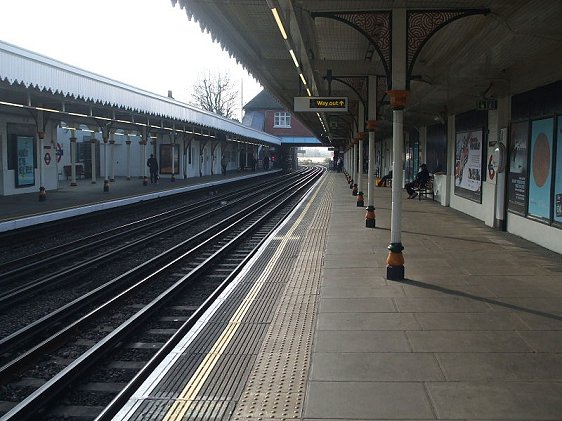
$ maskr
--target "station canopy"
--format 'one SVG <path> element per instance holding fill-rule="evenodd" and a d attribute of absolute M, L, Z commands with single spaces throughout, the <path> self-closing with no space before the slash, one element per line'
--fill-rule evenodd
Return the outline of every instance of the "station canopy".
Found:
<path fill-rule="evenodd" d="M 458 1 L 404 0 L 400 1 L 366 0 L 172 0 L 172 4 L 178 5 L 233 56 L 273 95 L 289 110 L 293 110 L 295 97 L 342 97 L 350 99 L 346 112 L 295 112 L 296 116 L 326 145 L 344 147 L 358 128 L 359 108 L 367 104 L 368 80 L 377 85 L 377 117 L 383 130 L 391 133 L 392 113 L 386 92 L 391 89 L 392 57 L 392 10 L 404 9 L 406 13 L 405 49 L 408 99 L 406 104 L 404 122 L 406 126 L 417 127 L 445 122 L 446 116 L 484 107 L 493 107 L 493 99 L 526 91 L 559 80 L 562 73 L 562 2 L 545 0 L 466 0 Z"/>
<path fill-rule="evenodd" d="M 238 122 L 175 100 L 169 97 L 164 97 L 64 63 L 10 44 L 0 41 L 0 111 L 9 113 L 19 109 L 26 109 L 32 113 L 41 110 L 45 112 L 50 120 L 76 124 L 84 124 L 96 128 L 111 123 L 112 128 L 139 132 L 144 128 L 153 133 L 170 133 L 206 139 L 211 138 L 272 146 L 278 146 L 282 143 L 280 138 L 244 125 Z"/>

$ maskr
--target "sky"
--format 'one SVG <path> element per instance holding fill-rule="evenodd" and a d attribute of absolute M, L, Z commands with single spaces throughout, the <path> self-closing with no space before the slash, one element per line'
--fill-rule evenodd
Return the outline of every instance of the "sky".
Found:
<path fill-rule="evenodd" d="M 164 96 L 171 90 L 175 99 L 184 102 L 191 102 L 190 91 L 200 76 L 209 72 L 227 73 L 243 97 L 238 101 L 236 118 L 240 119 L 240 107 L 249 101 L 262 90 L 261 85 L 217 44 L 213 43 L 210 34 L 202 32 L 197 22 L 189 21 L 184 9 L 180 9 L 179 5 L 173 6 L 169 0 L 0 0 L 1 20 L 0 27 L 0 40 L 85 70 Z"/>

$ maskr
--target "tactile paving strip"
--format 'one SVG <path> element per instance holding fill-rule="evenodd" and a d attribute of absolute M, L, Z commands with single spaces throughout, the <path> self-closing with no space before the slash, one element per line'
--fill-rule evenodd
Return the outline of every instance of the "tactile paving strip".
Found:
<path fill-rule="evenodd" d="M 245 389 L 232 417 L 233 421 L 282 420 L 293 420 L 302 418 L 304 397 L 310 364 L 311 344 L 317 306 L 321 273 L 320 269 L 325 245 L 327 223 L 331 206 L 331 185 L 323 188 L 325 194 L 319 202 L 312 220 L 302 224 L 295 234 L 301 236 L 302 245 L 296 262 L 287 280 L 287 284 L 266 335 L 265 340 L 250 375 Z"/>
<path fill-rule="evenodd" d="M 321 264 L 325 247 L 326 229 L 331 207 L 331 177 L 325 177 L 322 184 L 309 199 L 306 205 L 293 216 L 293 220 L 282 229 L 227 299 L 209 319 L 197 336 L 182 353 L 166 376 L 134 410 L 131 419 L 186 420 L 259 420 L 266 417 L 270 420 L 296 419 L 301 416 L 309 364 L 312 337 L 319 291 Z M 243 308 L 247 308 L 239 321 L 237 316 Z"/>

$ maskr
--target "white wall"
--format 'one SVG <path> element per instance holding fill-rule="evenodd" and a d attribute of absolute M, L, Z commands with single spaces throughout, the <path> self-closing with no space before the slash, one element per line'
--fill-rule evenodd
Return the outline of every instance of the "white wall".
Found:
<path fill-rule="evenodd" d="M 507 231 L 513 234 L 553 251 L 562 255 L 562 229 L 554 228 L 542 223 L 537 222 L 527 218 L 508 212 L 507 217 Z"/>
<path fill-rule="evenodd" d="M 441 205 L 449 203 L 450 207 L 482 221 L 488 226 L 494 227 L 496 203 L 496 179 L 490 180 L 488 176 L 486 181 L 482 183 L 482 204 L 465 199 L 454 194 L 454 177 L 449 173 L 445 178 L 448 185 L 448 191 L 443 191 L 443 195 L 448 195 L 448 199 L 440 195 Z M 555 252 L 562 254 L 562 230 L 537 221 L 507 212 L 507 232 L 511 233 Z M 488 112 L 488 140 L 498 140 L 500 129 L 507 126 L 510 102 L 509 98 L 499 98 L 498 103 L 498 110 Z M 454 171 L 455 129 L 455 116 L 451 115 L 448 120 L 448 167 Z M 486 145 L 486 162 L 493 148 Z M 444 178 L 440 178 L 439 183 L 445 182 Z"/>
<path fill-rule="evenodd" d="M 42 164 L 44 177 L 43 184 L 47 190 L 54 190 L 69 183 L 62 167 L 71 164 L 70 138 L 73 134 L 77 139 L 77 143 L 91 151 L 91 138 L 97 139 L 96 149 L 100 152 L 96 159 L 96 178 L 100 181 L 105 178 L 105 161 L 108 160 L 107 176 L 139 178 L 148 175 L 146 161 L 155 148 L 151 142 L 145 146 L 140 144 L 140 136 L 113 135 L 114 145 L 103 143 L 101 133 L 82 130 L 63 129 L 53 122 L 47 124 L 45 137 L 42 146 L 38 138 L 36 150 L 38 168 L 35 171 L 35 186 L 15 188 L 15 170 L 8 170 L 7 151 L 7 122 L 31 125 L 35 125 L 35 121 L 30 117 L 20 116 L 0 116 L 0 195 L 6 195 L 39 192 L 41 169 Z M 192 161 L 189 165 L 189 147 L 184 155 L 184 145 L 189 144 L 186 139 L 175 140 L 179 146 L 179 173 L 175 177 L 182 180 L 185 174 L 188 178 L 200 176 L 200 166 L 203 176 L 215 174 L 221 174 L 222 144 L 216 145 L 220 141 L 211 138 L 205 142 L 202 156 L 200 156 L 202 140 L 191 140 Z M 226 145 L 226 154 L 230 158 L 227 170 L 233 170 L 239 167 L 239 151 L 242 144 L 229 141 Z M 159 156 L 159 145 L 170 142 L 169 137 L 159 135 L 157 139 L 156 156 Z M 61 147 L 62 155 L 57 163 L 57 144 Z M 110 164 L 111 148 L 113 149 L 114 172 Z M 47 166 L 45 162 L 45 153 L 50 153 L 51 160 Z M 91 182 L 91 178 L 85 179 L 77 179 L 77 183 Z M 214 150 L 215 159 L 211 160 L 212 146 L 216 146 Z M 129 147 L 127 140 L 132 141 Z M 127 158 L 130 149 L 130 159 Z M 79 158 L 77 153 L 76 158 L 77 163 Z M 168 179 L 171 175 L 164 175 Z"/>

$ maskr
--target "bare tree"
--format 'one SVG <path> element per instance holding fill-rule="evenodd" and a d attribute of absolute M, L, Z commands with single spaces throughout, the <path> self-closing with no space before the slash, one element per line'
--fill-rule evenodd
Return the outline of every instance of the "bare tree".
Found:
<path fill-rule="evenodd" d="M 228 118 L 233 118 L 237 100 L 239 93 L 232 82 L 228 74 L 216 73 L 212 73 L 209 71 L 205 74 L 200 74 L 193 88 L 193 92 L 192 96 L 195 104 L 206 110 Z"/>

